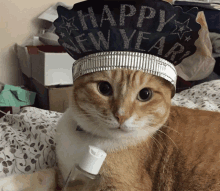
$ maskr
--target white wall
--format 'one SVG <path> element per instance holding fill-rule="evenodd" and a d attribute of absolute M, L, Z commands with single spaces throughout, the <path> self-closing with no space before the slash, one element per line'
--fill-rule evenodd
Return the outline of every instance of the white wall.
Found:
<path fill-rule="evenodd" d="M 0 0 L 0 81 L 6 84 L 15 85 L 22 85 L 23 83 L 19 66 L 16 54 L 12 51 L 15 43 L 22 44 L 29 41 L 32 36 L 37 34 L 40 27 L 42 27 L 42 21 L 39 21 L 37 18 L 40 14 L 52 5 L 57 3 L 59 1 L 51 0 Z M 73 5 L 81 0 L 67 0 L 61 1 L 69 5 Z"/>

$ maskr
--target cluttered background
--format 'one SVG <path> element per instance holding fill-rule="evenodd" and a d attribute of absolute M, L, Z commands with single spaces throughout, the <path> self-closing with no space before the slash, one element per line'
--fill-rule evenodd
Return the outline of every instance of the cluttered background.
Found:
<path fill-rule="evenodd" d="M 52 23 L 58 16 L 56 9 L 59 4 L 69 9 L 78 1 L 67 0 L 64 2 L 55 2 L 51 0 L 45 1 L 40 0 L 36 1 L 18 0 L 20 1 L 5 1 L 0 3 L 1 25 L 0 33 L 1 37 L 0 68 L 0 110 L 6 112 L 17 113 L 23 106 L 34 106 L 38 108 L 60 112 L 64 112 L 68 105 L 68 99 L 71 93 L 72 79 L 72 65 L 74 61 L 57 42 L 58 37 L 54 32 L 55 28 Z M 181 6 L 186 13 L 188 11 L 194 7 L 198 7 L 199 11 L 205 11 L 198 19 L 202 27 L 199 38 L 196 42 L 197 52 L 191 56 L 176 67 L 178 74 L 177 93 L 201 83 L 216 79 L 220 79 L 220 0 L 173 0 L 174 6 Z"/>

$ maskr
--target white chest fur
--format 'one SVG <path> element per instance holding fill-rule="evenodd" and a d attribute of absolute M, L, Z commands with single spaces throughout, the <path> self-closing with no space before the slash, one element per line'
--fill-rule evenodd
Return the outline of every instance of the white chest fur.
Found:
<path fill-rule="evenodd" d="M 56 151 L 58 162 L 59 167 L 65 180 L 68 175 L 68 174 L 73 166 L 77 163 L 79 163 L 80 158 L 81 158 L 84 153 L 85 149 L 89 144 L 93 144 L 89 138 L 88 140 L 85 136 L 81 136 L 79 135 L 84 133 L 76 130 L 76 122 L 74 121 L 70 110 L 68 109 L 64 114 L 58 123 L 57 128 L 56 144 L 57 143 Z"/>
<path fill-rule="evenodd" d="M 99 138 L 90 134 L 80 131 L 76 131 L 77 124 L 75 120 L 74 122 L 73 116 L 75 116 L 69 108 L 63 115 L 59 122 L 58 121 L 57 129 L 56 144 L 57 142 L 56 151 L 57 157 L 60 170 L 65 181 L 71 169 L 75 164 L 80 162 L 80 160 L 84 154 L 86 149 L 89 145 L 92 145 L 98 147 L 103 150 L 107 152 L 111 149 L 116 149 L 118 144 L 120 146 L 120 142 L 104 138 Z"/>

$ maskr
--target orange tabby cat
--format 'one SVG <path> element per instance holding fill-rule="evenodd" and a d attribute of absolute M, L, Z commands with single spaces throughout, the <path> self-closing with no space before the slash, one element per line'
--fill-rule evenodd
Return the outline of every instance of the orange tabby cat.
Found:
<path fill-rule="evenodd" d="M 66 136 L 60 136 L 58 141 L 57 150 L 59 163 L 63 176 L 66 177 L 65 169 L 73 162 L 73 156 L 70 154 L 71 150 L 77 155 L 80 146 L 83 147 L 91 143 L 105 150 L 108 154 L 105 162 L 101 170 L 102 180 L 97 190 L 159 190 L 157 191 L 166 190 L 220 190 L 220 166 L 219 162 L 220 156 L 220 113 L 214 112 L 195 110 L 179 107 L 170 107 L 171 95 L 171 89 L 168 83 L 164 79 L 137 71 L 118 70 L 110 72 L 99 72 L 81 77 L 74 84 L 74 93 L 72 103 L 74 107 L 71 112 L 76 115 L 76 119 L 79 124 L 83 124 L 82 128 L 86 131 L 84 132 L 68 131 L 68 137 L 65 127 L 58 129 L 58 134 L 65 131 Z M 75 148 L 67 149 L 70 157 L 66 156 L 63 150 L 69 146 L 72 147 L 72 142 L 75 142 Z M 69 142 L 67 140 L 70 135 L 74 139 Z M 141 98 L 141 92 L 144 88 L 146 95 L 142 92 Z M 141 99 L 145 96 L 146 99 Z"/>
<path fill-rule="evenodd" d="M 166 191 L 170 190 L 175 191 L 195 191 L 220 190 L 220 113 L 207 111 L 203 111 L 171 106 L 171 85 L 163 79 L 140 71 L 122 70 L 116 70 L 114 71 L 105 71 L 88 74 L 80 77 L 74 82 L 72 102 L 71 106 L 64 114 L 57 127 L 57 152 L 58 162 L 62 176 L 65 180 L 70 169 L 74 163 L 78 163 L 85 147 L 89 144 L 97 146 L 109 153 L 100 171 L 102 178 L 100 183 L 97 187 L 97 191 L 104 191 L 110 190 L 125 191 Z M 0 181 L 0 187 L 4 190 L 56 190 L 58 180 L 56 170 L 54 169 L 47 169 L 28 175 L 20 175 L 9 177 Z M 84 131 L 75 131 L 78 123 Z"/>

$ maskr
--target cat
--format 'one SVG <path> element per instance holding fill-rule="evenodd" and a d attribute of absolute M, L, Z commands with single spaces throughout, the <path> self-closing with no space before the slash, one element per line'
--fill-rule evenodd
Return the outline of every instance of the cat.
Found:
<path fill-rule="evenodd" d="M 74 83 L 72 96 L 70 106 L 61 118 L 57 125 L 56 150 L 58 161 L 58 169 L 54 168 L 42 170 L 32 174 L 18 175 L 6 178 L 0 181 L 0 189 L 5 190 L 17 191 L 24 190 L 61 190 L 62 184 L 66 179 L 69 172 L 73 165 L 80 162 L 80 158 L 83 154 L 86 146 L 91 145 L 97 146 L 107 152 L 107 156 L 100 171 L 101 176 L 101 180 L 97 187 L 97 191 L 110 191 L 114 190 L 121 191 L 169 191 L 195 191 L 220 190 L 220 113 L 186 108 L 183 107 L 171 106 L 171 97 L 172 87 L 169 82 L 159 77 L 139 71 L 127 70 L 119 70 L 97 72 L 84 75 L 78 78 Z M 76 130 L 80 127 L 83 131 Z M 69 190 L 77 190 L 73 188 Z"/>
<path fill-rule="evenodd" d="M 71 106 L 60 120 L 57 131 L 57 149 L 58 163 L 64 179 L 66 178 L 72 165 L 79 162 L 87 145 L 91 144 L 105 150 L 108 154 L 105 162 L 101 170 L 102 180 L 97 190 L 159 190 L 220 190 L 220 154 L 220 113 L 207 111 L 203 111 L 171 106 L 171 94 L 172 86 L 164 79 L 139 71 L 119 70 L 98 72 L 80 77 L 74 84 L 72 101 Z M 78 125 L 85 131 L 76 131 Z"/>

